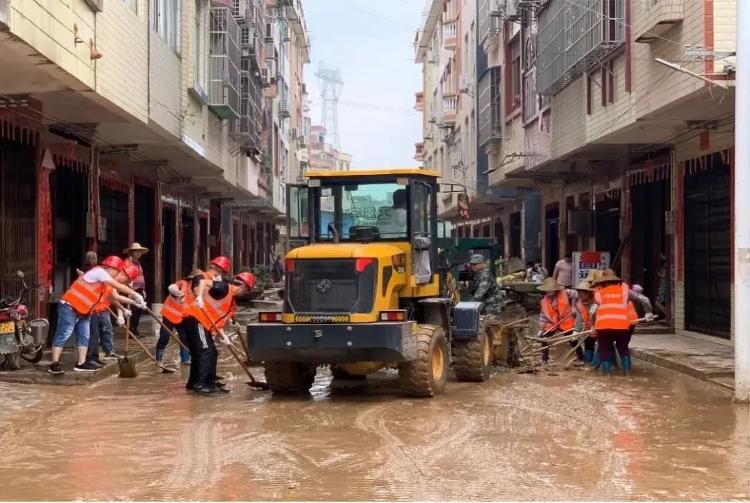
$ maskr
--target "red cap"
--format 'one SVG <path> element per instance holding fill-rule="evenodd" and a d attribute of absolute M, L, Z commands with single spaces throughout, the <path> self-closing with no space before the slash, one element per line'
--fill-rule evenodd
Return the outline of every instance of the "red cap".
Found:
<path fill-rule="evenodd" d="M 123 260 L 117 256 L 107 256 L 101 263 L 101 266 L 113 268 L 122 271 L 124 271 L 125 264 Z"/>
<path fill-rule="evenodd" d="M 256 280 L 255 276 L 249 272 L 243 272 L 236 275 L 234 279 L 241 282 L 246 285 L 248 289 L 252 289 L 255 286 Z"/>
<path fill-rule="evenodd" d="M 226 273 L 230 272 L 231 266 L 231 261 L 226 256 L 220 256 L 213 259 L 210 264 L 215 266 L 219 268 Z"/>
<path fill-rule="evenodd" d="M 127 276 L 131 282 L 136 280 L 139 274 L 139 270 L 138 266 L 132 263 L 128 263 L 130 264 L 125 265 L 123 271 Z"/>

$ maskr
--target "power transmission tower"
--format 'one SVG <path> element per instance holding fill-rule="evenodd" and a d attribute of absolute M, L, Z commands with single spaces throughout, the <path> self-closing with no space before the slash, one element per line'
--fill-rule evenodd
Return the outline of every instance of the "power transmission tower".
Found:
<path fill-rule="evenodd" d="M 321 126 L 325 128 L 326 134 L 326 142 L 332 145 L 337 149 L 340 149 L 340 141 L 338 125 L 338 105 L 343 85 L 339 69 L 334 69 L 326 68 L 322 61 L 315 75 L 318 79 L 321 92 Z"/>

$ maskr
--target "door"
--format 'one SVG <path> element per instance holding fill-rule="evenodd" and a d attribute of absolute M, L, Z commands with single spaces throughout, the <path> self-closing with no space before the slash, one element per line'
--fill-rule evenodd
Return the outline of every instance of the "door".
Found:
<path fill-rule="evenodd" d="M 684 246 L 685 250 L 685 320 L 687 329 L 723 338 L 730 338 L 731 303 L 730 298 L 731 261 L 730 220 L 730 186 L 731 178 L 729 166 L 722 163 L 719 154 L 712 157 L 712 168 L 685 176 L 684 204 L 685 212 Z"/>
<path fill-rule="evenodd" d="M 659 269 L 666 260 L 667 250 L 667 242 L 665 228 L 665 214 L 670 208 L 670 180 L 666 179 L 650 183 L 645 183 L 631 188 L 632 206 L 632 219 L 633 223 L 630 234 L 630 247 L 631 251 L 630 276 L 632 284 L 640 284 L 644 289 L 645 294 L 651 299 L 656 299 L 659 285 Z M 642 225 L 643 222 L 649 222 L 649 225 Z"/>
<path fill-rule="evenodd" d="M 548 270 L 552 271 L 559 259 L 560 241 L 560 214 L 559 207 L 557 204 L 547 207 L 545 214 L 545 258 Z"/>
<path fill-rule="evenodd" d="M 595 218 L 596 251 L 606 252 L 610 252 L 610 260 L 613 266 L 620 246 L 620 219 L 621 215 L 619 198 L 615 198 L 596 203 Z"/>
<path fill-rule="evenodd" d="M 153 188 L 143 185 L 135 184 L 134 203 L 135 201 L 134 215 L 135 219 L 134 224 L 134 239 L 150 250 L 150 252 L 143 255 L 140 260 L 146 282 L 146 288 L 154 292 L 159 291 L 156 284 L 155 269 L 154 236 L 156 225 L 155 221 L 156 209 L 155 192 Z"/>
<path fill-rule="evenodd" d="M 162 294 L 166 295 L 166 290 L 168 286 L 176 281 L 176 243 L 177 239 L 176 234 L 176 209 L 170 205 L 163 205 L 162 212 L 162 225 L 163 231 L 162 252 L 161 256 L 162 262 L 163 289 Z"/>
<path fill-rule="evenodd" d="M 195 247 L 194 220 L 192 212 L 188 208 L 183 208 L 181 216 L 181 273 L 183 277 L 190 273 L 193 268 L 193 262 Z"/>
<path fill-rule="evenodd" d="M 510 244 L 510 257 L 521 257 L 521 233 L 522 223 L 521 212 L 515 212 L 510 215 L 509 220 Z"/>
<path fill-rule="evenodd" d="M 309 202 L 309 191 L 307 186 L 299 185 L 286 185 L 287 195 L 286 201 L 287 205 L 287 228 L 288 232 L 289 248 L 295 248 L 309 243 L 312 230 L 310 224 L 311 220 L 311 208 Z"/>

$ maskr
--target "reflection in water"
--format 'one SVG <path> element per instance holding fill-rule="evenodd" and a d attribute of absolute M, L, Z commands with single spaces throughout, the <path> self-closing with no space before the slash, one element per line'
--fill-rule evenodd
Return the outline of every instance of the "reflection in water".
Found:
<path fill-rule="evenodd" d="M 330 372 L 322 369 L 309 397 L 276 398 L 246 386 L 236 367 L 225 359 L 221 369 L 233 391 L 227 396 L 198 397 L 187 394 L 179 377 L 143 371 L 137 379 L 111 379 L 91 387 L 53 387 L 0 384 L 0 439 L 4 446 L 3 465 L 15 468 L 0 471 L 3 499 L 203 499 L 226 500 L 267 499 L 557 499 L 721 499 L 750 497 L 750 422 L 748 409 L 732 405 L 730 395 L 705 383 L 650 368 L 639 368 L 632 377 L 604 380 L 596 374 L 575 371 L 558 376 L 498 375 L 485 384 L 449 383 L 447 394 L 432 400 L 406 399 L 397 393 L 394 373 L 385 372 L 358 389 L 331 387 Z"/>

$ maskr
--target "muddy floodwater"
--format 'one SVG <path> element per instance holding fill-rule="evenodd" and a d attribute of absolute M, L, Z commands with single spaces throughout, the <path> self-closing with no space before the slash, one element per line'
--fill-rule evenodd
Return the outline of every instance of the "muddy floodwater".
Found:
<path fill-rule="evenodd" d="M 731 405 L 731 396 L 717 387 L 640 363 L 632 377 L 604 379 L 599 375 L 582 371 L 541 376 L 500 373 L 484 384 L 449 383 L 446 395 L 428 401 L 400 397 L 387 377 L 361 391 L 331 389 L 329 372 L 320 372 L 311 397 L 280 399 L 248 387 L 230 362 L 224 360 L 220 373 L 229 376 L 230 395 L 199 397 L 185 393 L 180 375 L 164 375 L 143 369 L 137 379 L 112 378 L 90 387 L 62 387 L 0 383 L 0 499 L 241 500 L 253 499 L 324 500 L 450 500 L 683 499 L 716 500 L 750 498 L 750 414 L 747 408 Z"/>

